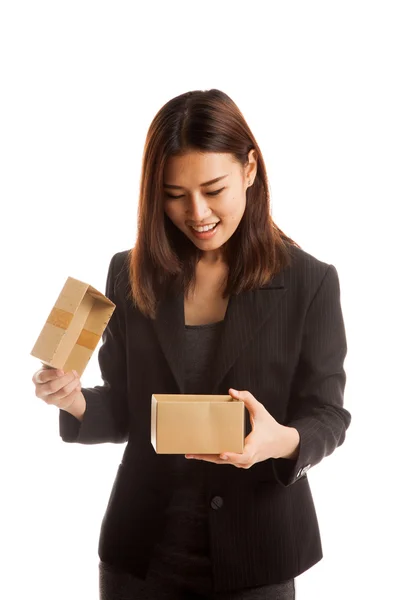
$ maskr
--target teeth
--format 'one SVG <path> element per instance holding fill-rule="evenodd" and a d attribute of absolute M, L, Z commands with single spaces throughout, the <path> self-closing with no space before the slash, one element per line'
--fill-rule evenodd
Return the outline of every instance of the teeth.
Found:
<path fill-rule="evenodd" d="M 192 227 L 195 231 L 199 232 L 203 232 L 208 231 L 214 228 L 218 224 L 216 223 L 201 227 Z"/>

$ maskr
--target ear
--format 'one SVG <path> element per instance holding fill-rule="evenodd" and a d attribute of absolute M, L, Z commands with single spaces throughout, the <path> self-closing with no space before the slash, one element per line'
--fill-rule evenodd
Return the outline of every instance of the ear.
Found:
<path fill-rule="evenodd" d="M 247 164 L 245 168 L 245 173 L 246 187 L 248 186 L 249 180 L 251 185 L 253 184 L 256 177 L 257 171 L 257 158 L 258 158 L 256 150 L 254 148 L 249 151 L 248 156 L 248 160 Z"/>

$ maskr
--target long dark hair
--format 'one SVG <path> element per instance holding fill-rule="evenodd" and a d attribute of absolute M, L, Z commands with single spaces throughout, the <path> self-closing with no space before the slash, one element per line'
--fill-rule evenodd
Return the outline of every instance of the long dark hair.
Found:
<path fill-rule="evenodd" d="M 217 89 L 189 91 L 170 100 L 158 111 L 149 127 L 143 152 L 138 213 L 137 241 L 129 257 L 131 296 L 133 301 L 143 314 L 151 318 L 155 317 L 158 300 L 169 290 L 177 287 L 187 292 L 195 280 L 195 267 L 202 253 L 171 221 L 164 211 L 164 195 L 163 182 L 164 168 L 168 158 L 192 151 L 220 153 L 229 153 L 244 167 L 247 163 L 250 150 L 255 149 L 257 156 L 257 172 L 253 185 L 247 189 L 246 207 L 239 226 L 221 250 L 229 271 L 224 292 L 224 297 L 259 287 L 267 282 L 291 261 L 288 245 L 300 246 L 281 231 L 274 222 L 270 214 L 270 194 L 265 164 L 260 150 L 240 110 L 228 95 Z"/>

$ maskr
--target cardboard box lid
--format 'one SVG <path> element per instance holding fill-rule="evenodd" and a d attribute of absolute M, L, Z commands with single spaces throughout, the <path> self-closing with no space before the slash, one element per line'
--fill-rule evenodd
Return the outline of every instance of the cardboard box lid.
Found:
<path fill-rule="evenodd" d="M 63 369 L 67 371 L 75 369 L 81 376 L 115 309 L 115 304 L 97 289 L 86 283 L 72 277 L 68 277 L 30 353 L 48 366 Z"/>
<path fill-rule="evenodd" d="M 242 452 L 244 447 L 245 427 L 244 401 L 235 399 L 228 395 L 164 394 L 152 394 L 152 412 L 151 435 L 152 444 L 157 453 L 164 454 L 208 453 L 215 454 L 225 451 Z"/>

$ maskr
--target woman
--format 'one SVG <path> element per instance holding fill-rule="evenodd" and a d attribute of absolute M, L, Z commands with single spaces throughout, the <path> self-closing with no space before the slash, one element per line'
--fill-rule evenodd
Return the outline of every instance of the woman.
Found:
<path fill-rule="evenodd" d="M 337 270 L 304 251 L 275 225 L 270 214 L 270 199 L 267 176 L 261 152 L 237 105 L 225 94 L 215 89 L 185 93 L 167 102 L 151 122 L 144 150 L 138 216 L 138 237 L 134 248 L 113 255 L 107 277 L 106 294 L 117 306 L 104 334 L 98 357 L 104 384 L 84 389 L 75 374 L 42 369 L 34 375 L 37 395 L 60 408 L 60 435 L 64 441 L 82 443 L 127 442 L 102 523 L 99 542 L 100 594 L 103 600 L 150 598 L 281 599 L 295 598 L 294 578 L 322 559 L 321 538 L 306 471 L 342 444 L 352 416 L 343 406 L 346 343 Z M 227 394 L 244 401 L 247 410 L 244 454 L 184 456 L 155 454 L 150 438 L 151 393 L 188 393 Z"/>

